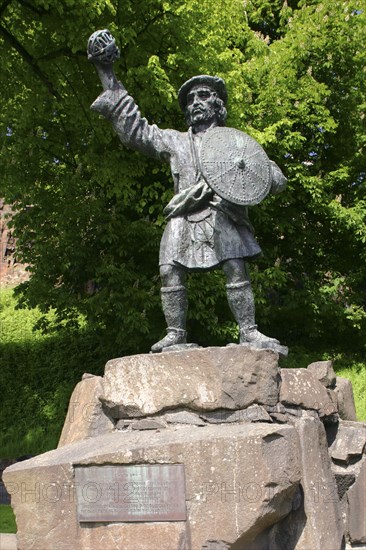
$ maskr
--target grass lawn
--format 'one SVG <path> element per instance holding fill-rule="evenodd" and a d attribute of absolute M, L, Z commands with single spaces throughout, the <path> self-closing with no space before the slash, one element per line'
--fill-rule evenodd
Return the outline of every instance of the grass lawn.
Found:
<path fill-rule="evenodd" d="M 355 402 L 357 418 L 358 421 L 366 421 L 366 371 L 365 364 L 360 362 L 355 361 L 355 362 L 347 367 L 342 367 L 336 370 L 336 374 L 341 377 L 349 379 L 352 383 Z"/>
<path fill-rule="evenodd" d="M 0 504 L 0 533 L 17 533 L 17 528 L 15 518 L 13 511 L 10 505 Z"/>

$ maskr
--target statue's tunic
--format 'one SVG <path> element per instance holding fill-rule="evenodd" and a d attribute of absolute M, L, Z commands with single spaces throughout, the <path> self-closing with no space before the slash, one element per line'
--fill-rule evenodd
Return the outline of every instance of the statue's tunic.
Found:
<path fill-rule="evenodd" d="M 145 154 L 170 163 L 174 186 L 175 195 L 165 209 L 168 221 L 161 242 L 159 264 L 179 265 L 189 269 L 210 269 L 229 259 L 238 258 L 249 260 L 259 255 L 261 250 L 254 236 L 253 229 L 249 221 L 247 207 L 232 204 L 222 199 L 214 193 L 204 180 L 199 165 L 200 134 L 193 134 L 191 129 L 185 133 L 169 129 L 160 129 L 155 124 L 151 125 L 142 117 L 132 97 L 122 87 L 115 90 L 108 90 L 102 93 L 92 105 L 92 109 L 100 113 L 111 121 L 122 143 Z M 282 175 L 278 167 L 272 162 L 273 179 L 272 188 L 276 192 L 276 175 L 277 171 Z"/>

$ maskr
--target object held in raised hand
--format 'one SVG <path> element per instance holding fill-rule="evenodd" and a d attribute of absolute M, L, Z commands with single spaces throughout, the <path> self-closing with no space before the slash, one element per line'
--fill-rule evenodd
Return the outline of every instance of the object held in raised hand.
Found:
<path fill-rule="evenodd" d="M 88 41 L 87 51 L 88 55 L 88 61 L 97 62 L 104 64 L 113 64 L 120 56 L 120 52 L 117 46 L 114 38 L 108 29 L 95 31 L 91 36 Z"/>
<path fill-rule="evenodd" d="M 103 86 L 104 90 L 112 90 L 121 87 L 113 71 L 113 64 L 120 56 L 120 52 L 117 46 L 114 38 L 108 29 L 95 31 L 88 40 L 87 50 L 88 60 L 93 62 Z"/>

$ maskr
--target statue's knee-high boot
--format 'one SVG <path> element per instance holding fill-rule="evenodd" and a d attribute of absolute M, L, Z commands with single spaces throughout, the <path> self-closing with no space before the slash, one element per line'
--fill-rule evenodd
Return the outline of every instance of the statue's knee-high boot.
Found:
<path fill-rule="evenodd" d="M 164 314 L 167 324 L 167 335 L 161 340 L 152 346 L 151 351 L 156 352 L 160 352 L 165 348 L 173 345 L 186 343 L 186 320 L 188 305 L 187 292 L 185 286 L 181 285 L 180 286 L 166 287 L 161 287 L 161 301 Z"/>
<path fill-rule="evenodd" d="M 257 326 L 255 322 L 255 308 L 253 292 L 249 281 L 245 281 L 226 285 L 228 302 L 231 310 L 239 326 L 240 332 L 240 343 L 251 343 L 256 344 L 260 347 L 270 346 L 272 344 L 280 344 L 277 339 L 268 337 L 264 335 L 257 330 Z"/>

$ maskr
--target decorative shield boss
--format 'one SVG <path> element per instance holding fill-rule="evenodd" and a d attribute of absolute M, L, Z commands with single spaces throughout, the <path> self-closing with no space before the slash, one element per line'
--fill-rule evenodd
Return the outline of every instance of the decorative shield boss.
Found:
<path fill-rule="evenodd" d="M 204 133 L 200 154 L 202 173 L 210 187 L 222 198 L 232 203 L 240 205 L 254 205 L 260 203 L 269 193 L 271 186 L 271 167 L 269 158 L 261 146 L 252 138 L 244 132 L 232 128 L 216 127 Z"/>

